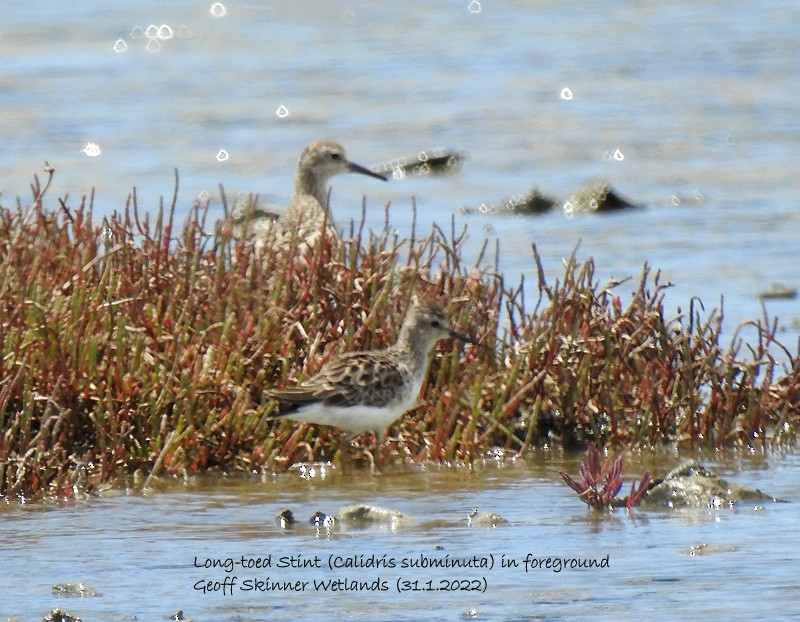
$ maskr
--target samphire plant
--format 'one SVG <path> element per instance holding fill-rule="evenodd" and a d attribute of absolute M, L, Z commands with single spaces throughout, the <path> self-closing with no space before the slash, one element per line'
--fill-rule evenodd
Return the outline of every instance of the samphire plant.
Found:
<path fill-rule="evenodd" d="M 400 237 L 389 227 L 372 233 L 356 222 L 341 245 L 325 238 L 309 250 L 294 248 L 257 252 L 251 242 L 233 240 L 224 226 L 208 222 L 209 204 L 186 205 L 184 221 L 177 223 L 178 185 L 170 205 L 160 204 L 154 215 L 142 213 L 134 192 L 120 211 L 100 217 L 93 213 L 92 197 L 51 199 L 46 192 L 52 170 L 43 184 L 34 179 L 31 204 L 0 202 L 0 495 L 10 499 L 39 495 L 70 496 L 122 477 L 140 473 L 143 485 L 157 476 L 182 476 L 201 471 L 271 472 L 305 460 L 361 465 L 374 438 L 365 434 L 349 445 L 335 429 L 273 421 L 265 388 L 288 385 L 315 373 L 333 354 L 347 350 L 379 348 L 393 342 L 412 294 L 447 301 L 452 324 L 480 339 L 479 348 L 442 341 L 417 405 L 389 431 L 382 449 L 388 461 L 448 463 L 481 460 L 501 450 L 521 456 L 540 445 L 650 447 L 666 443 L 694 447 L 768 447 L 794 443 L 800 409 L 800 369 L 796 356 L 783 349 L 785 363 L 778 362 L 775 324 L 756 321 L 758 340 L 752 347 L 735 335 L 728 347 L 721 345 L 721 313 L 702 314 L 696 301 L 676 317 L 667 317 L 663 304 L 664 282 L 646 266 L 631 296 L 618 293 L 620 282 L 599 284 L 592 259 L 580 263 L 572 252 L 559 279 L 549 283 L 534 245 L 532 256 L 536 301 L 530 309 L 524 280 L 501 275 L 486 243 L 475 262 L 466 263 L 462 250 L 467 229 L 433 227 L 429 234 Z"/>

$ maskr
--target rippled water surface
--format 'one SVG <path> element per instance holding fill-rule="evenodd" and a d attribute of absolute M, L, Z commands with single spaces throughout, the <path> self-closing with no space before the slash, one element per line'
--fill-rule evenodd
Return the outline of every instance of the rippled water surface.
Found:
<path fill-rule="evenodd" d="M 86 622 L 116 620 L 160 620 L 179 611 L 196 620 L 331 619 L 354 620 L 549 620 L 645 618 L 656 604 L 674 619 L 751 619 L 756 602 L 759 618 L 780 620 L 799 613 L 795 555 L 799 545 L 795 503 L 740 504 L 736 509 L 634 512 L 595 517 L 557 477 L 560 468 L 577 475 L 577 460 L 544 452 L 526 463 L 387 473 L 381 476 L 335 474 L 302 479 L 297 473 L 259 480 L 205 478 L 144 496 L 113 493 L 59 507 L 32 505 L 8 507 L 0 512 L 2 527 L 3 590 L 0 596 L 0 615 L 36 621 L 56 606 L 78 615 Z M 728 479 L 792 499 L 798 498 L 798 458 L 772 456 L 710 464 Z M 399 525 L 313 527 L 308 521 L 314 511 L 337 514 L 340 507 L 354 504 L 379 505 L 402 512 L 408 521 Z M 52 584 L 79 580 L 103 594 L 94 598 L 61 598 L 51 595 Z M 485 560 L 488 568 L 419 568 L 420 563 L 453 558 Z M 206 567 L 207 560 L 263 560 L 271 556 L 271 569 Z M 303 592 L 245 590 L 266 580 L 309 583 Z M 674 465 L 678 458 L 668 456 L 646 464 L 629 458 L 629 475 Z M 500 514 L 507 522 L 494 526 L 471 524 L 465 519 L 473 509 Z M 328 568 L 328 564 L 366 563 L 370 558 L 394 561 L 395 567 Z M 274 517 L 288 506 L 299 520 L 292 529 L 282 529 Z M 578 569 L 557 566 L 607 559 L 607 566 Z M 331 581 L 346 581 L 351 589 L 330 592 Z M 692 556 L 690 548 L 705 544 L 708 554 Z M 321 567 L 296 568 L 317 558 Z M 221 591 L 202 592 L 209 582 Z M 476 591 L 450 591 L 454 585 Z"/>
<path fill-rule="evenodd" d="M 426 232 L 431 222 L 470 227 L 469 255 L 488 237 L 501 239 L 501 266 L 510 281 L 533 270 L 529 246 L 535 241 L 551 277 L 580 240 L 579 258 L 595 257 L 599 278 L 638 275 L 645 260 L 677 284 L 667 299 L 671 311 L 697 294 L 711 307 L 724 295 L 727 337 L 740 321 L 761 317 L 757 294 L 776 282 L 800 288 L 800 211 L 798 205 L 800 6 L 795 2 L 529 2 L 199 2 L 4 3 L 0 23 L 0 189 L 4 203 L 26 194 L 31 178 L 47 161 L 57 169 L 52 194 L 77 196 L 94 188 L 96 214 L 119 210 L 134 185 L 143 211 L 156 210 L 159 195 L 172 196 L 174 167 L 180 170 L 179 212 L 185 214 L 197 195 L 210 194 L 215 217 L 222 214 L 217 191 L 254 192 L 279 207 L 289 199 L 296 156 L 311 139 L 330 138 L 344 143 L 352 159 L 367 166 L 439 146 L 464 151 L 468 157 L 458 174 L 439 178 L 410 177 L 385 184 L 360 176 L 335 178 L 332 209 L 340 225 L 360 216 L 361 196 L 367 194 L 369 225 L 383 226 L 384 204 L 391 200 L 390 223 L 404 235 L 410 230 L 412 197 L 416 197 L 418 230 Z M 382 478 L 335 474 L 325 478 L 199 483 L 146 496 L 110 495 L 61 507 L 29 505 L 2 510 L 0 615 L 35 620 L 57 605 L 88 620 L 162 619 L 179 610 L 198 620 L 323 619 L 363 620 L 644 618 L 656 606 L 676 619 L 709 618 L 787 617 L 798 613 L 796 512 L 792 503 L 696 513 L 640 513 L 593 520 L 557 478 L 559 467 L 578 468 L 546 455 L 532 465 L 388 474 Z M 223 581 L 227 573 L 194 567 L 195 558 L 382 555 L 398 558 L 469 556 L 522 559 L 527 555 L 609 559 L 608 568 L 569 571 L 477 570 L 274 570 L 270 575 L 299 581 L 346 577 L 387 580 L 388 591 L 203 594 L 192 588 L 199 580 Z M 461 208 L 490 205 L 533 188 L 562 199 L 598 178 L 646 209 L 604 216 L 502 217 Z M 351 503 L 385 504 L 415 518 L 411 526 L 317 531 L 304 522 L 316 509 L 333 513 Z M 719 464 L 726 475 L 792 500 L 798 497 L 796 457 Z M 417 582 L 486 579 L 486 591 L 396 593 L 397 579 Z M 780 318 L 781 336 L 795 351 L 799 316 L 797 300 L 768 301 L 767 312 Z M 50 595 L 52 584 L 84 580 L 104 596 L 68 601 Z M 463 518 L 474 508 L 503 515 L 510 523 L 494 528 L 469 526 Z M 303 527 L 281 531 L 273 517 L 287 505 L 304 521 Z M 694 558 L 686 551 L 699 542 L 730 549 Z M 240 582 L 252 572 L 236 568 Z"/>
<path fill-rule="evenodd" d="M 390 223 L 403 234 L 409 233 L 411 196 L 416 197 L 422 233 L 431 222 L 468 224 L 473 254 L 485 237 L 501 239 L 502 267 L 510 278 L 533 271 L 529 245 L 535 240 L 551 277 L 579 240 L 579 258 L 595 257 L 600 278 L 638 275 L 645 260 L 677 284 L 667 299 L 671 312 L 697 294 L 711 308 L 724 296 L 728 335 L 739 322 L 763 315 L 757 295 L 775 282 L 799 288 L 800 230 L 798 158 L 800 142 L 796 95 L 800 90 L 800 4 L 786 0 L 646 3 L 619 0 L 605 3 L 517 2 L 394 3 L 308 2 L 182 2 L 86 3 L 54 10 L 50 3 L 6 3 L 0 25 L 0 117 L 2 190 L 6 197 L 27 193 L 28 182 L 47 159 L 57 170 L 53 193 L 78 195 L 95 187 L 98 212 L 121 209 L 131 188 L 137 186 L 142 210 L 155 210 L 159 195 L 172 196 L 173 168 L 181 170 L 179 209 L 185 212 L 201 192 L 216 196 L 221 182 L 229 193 L 252 192 L 281 207 L 289 199 L 296 156 L 307 142 L 324 137 L 343 142 L 353 160 L 370 165 L 440 146 L 465 151 L 469 157 L 459 175 L 435 179 L 414 177 L 384 185 L 360 175 L 335 178 L 334 213 L 340 224 L 359 217 L 362 193 L 368 196 L 370 225 L 382 226 L 384 202 L 391 201 Z M 563 200 L 587 183 L 602 178 L 646 210 L 603 217 L 461 215 L 461 208 L 493 204 L 536 187 Z M 780 318 L 786 342 L 796 351 L 798 301 L 769 301 L 766 312 Z"/>

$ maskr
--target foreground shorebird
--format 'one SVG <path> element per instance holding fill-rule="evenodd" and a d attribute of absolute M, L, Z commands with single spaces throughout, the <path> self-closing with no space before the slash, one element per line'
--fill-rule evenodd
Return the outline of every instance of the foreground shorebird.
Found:
<path fill-rule="evenodd" d="M 328 203 L 329 191 L 328 183 L 331 177 L 343 173 L 359 173 L 386 181 L 387 177 L 347 160 L 344 148 L 336 143 L 328 141 L 317 141 L 308 145 L 300 155 L 295 174 L 293 195 L 287 208 L 273 224 L 270 214 L 260 210 L 252 211 L 244 210 L 234 216 L 234 229 L 236 238 L 256 234 L 262 244 L 269 236 L 271 229 L 276 235 L 276 242 L 282 243 L 293 237 L 310 245 L 317 238 L 325 226 L 329 235 L 339 238 L 332 219 Z"/>
<path fill-rule="evenodd" d="M 335 426 L 347 432 L 351 438 L 365 431 L 373 431 L 376 437 L 376 454 L 380 446 L 384 429 L 411 408 L 417 399 L 427 371 L 430 351 L 439 340 L 450 336 L 476 345 L 475 339 L 452 330 L 442 309 L 435 304 L 414 302 L 407 313 L 395 344 L 383 350 L 346 353 L 324 365 L 318 374 L 295 387 L 268 391 L 267 396 L 291 407 L 286 411 L 275 416 L 295 421 Z"/>

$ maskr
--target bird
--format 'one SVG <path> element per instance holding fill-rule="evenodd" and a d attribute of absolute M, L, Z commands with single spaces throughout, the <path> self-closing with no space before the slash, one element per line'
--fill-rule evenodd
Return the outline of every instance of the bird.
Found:
<path fill-rule="evenodd" d="M 376 438 L 376 454 L 380 447 L 384 430 L 415 404 L 427 373 L 430 352 L 436 343 L 443 338 L 454 338 L 474 345 L 478 343 L 473 337 L 456 331 L 451 327 L 441 306 L 434 302 L 421 302 L 413 300 L 408 310 L 395 343 L 385 349 L 345 353 L 325 364 L 317 374 L 294 387 L 268 390 L 266 395 L 287 408 L 272 417 L 336 427 L 346 432 L 351 440 L 363 432 L 372 431 Z"/>
<path fill-rule="evenodd" d="M 235 237 L 248 237 L 255 234 L 257 247 L 268 245 L 287 246 L 292 239 L 310 246 L 319 236 L 325 227 L 328 234 L 335 239 L 340 239 L 330 212 L 328 183 L 331 177 L 343 173 L 359 173 L 387 182 L 387 177 L 348 160 L 344 147 L 332 141 L 315 141 L 306 146 L 299 157 L 294 178 L 294 192 L 286 209 L 273 221 L 275 215 L 254 208 L 252 204 L 233 212 L 233 229 Z"/>

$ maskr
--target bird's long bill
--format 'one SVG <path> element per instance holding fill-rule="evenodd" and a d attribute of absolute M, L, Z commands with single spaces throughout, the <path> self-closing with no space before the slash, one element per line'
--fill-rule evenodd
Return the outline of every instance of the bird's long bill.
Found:
<path fill-rule="evenodd" d="M 454 338 L 465 342 L 474 345 L 478 345 L 478 341 L 470 335 L 464 334 L 450 329 L 450 336 Z"/>
<path fill-rule="evenodd" d="M 366 168 L 354 163 L 350 162 L 349 165 L 349 171 L 354 173 L 358 173 L 370 176 L 384 181 L 388 180 L 386 176 L 382 174 L 374 172 Z"/>

